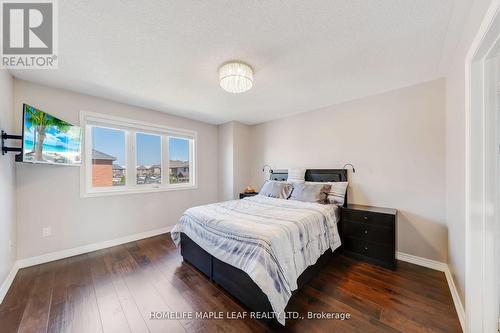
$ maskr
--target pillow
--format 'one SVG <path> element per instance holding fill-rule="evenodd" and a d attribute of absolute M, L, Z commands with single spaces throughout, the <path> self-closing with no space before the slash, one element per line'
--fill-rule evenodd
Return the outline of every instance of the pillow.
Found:
<path fill-rule="evenodd" d="M 306 169 L 300 168 L 292 168 L 288 169 L 288 176 L 287 181 L 291 183 L 303 183 L 305 180 L 305 175 Z"/>
<path fill-rule="evenodd" d="M 267 180 L 263 185 L 259 193 L 261 195 L 276 198 L 284 199 L 288 199 L 293 189 L 292 185 L 286 182 L 278 181 Z"/>
<path fill-rule="evenodd" d="M 328 196 L 327 201 L 330 203 L 335 204 L 339 206 L 343 206 L 345 201 L 345 196 L 348 185 L 348 182 L 306 182 L 306 184 L 327 184 L 331 185 L 331 188 L 329 192 L 328 191 Z"/>
<path fill-rule="evenodd" d="M 332 185 L 324 183 L 298 183 L 294 185 L 293 190 L 290 199 L 295 200 L 306 202 L 327 203 L 328 192 L 331 190 Z"/>

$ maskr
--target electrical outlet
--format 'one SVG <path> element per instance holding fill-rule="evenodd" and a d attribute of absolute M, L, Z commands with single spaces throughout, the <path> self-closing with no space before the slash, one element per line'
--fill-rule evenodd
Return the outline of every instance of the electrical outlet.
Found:
<path fill-rule="evenodd" d="M 47 237 L 51 236 L 52 232 L 51 234 L 51 227 L 49 226 L 42 228 L 42 237 Z"/>

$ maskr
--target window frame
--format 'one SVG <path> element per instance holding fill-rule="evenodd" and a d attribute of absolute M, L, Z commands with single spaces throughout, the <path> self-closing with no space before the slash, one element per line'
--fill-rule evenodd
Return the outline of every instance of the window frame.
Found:
<path fill-rule="evenodd" d="M 183 129 L 154 124 L 132 119 L 86 111 L 80 111 L 80 123 L 83 130 L 82 151 L 83 155 L 80 176 L 80 197 L 92 197 L 143 193 L 197 189 L 197 132 Z M 92 127 L 101 127 L 118 130 L 123 130 L 125 134 L 125 153 L 126 181 L 124 186 L 98 187 L 92 187 Z M 161 136 L 161 157 L 162 179 L 161 184 L 137 184 L 137 156 L 136 137 L 137 133 Z M 168 137 L 176 137 L 189 140 L 189 156 L 190 178 L 188 183 L 169 184 L 169 146 Z"/>

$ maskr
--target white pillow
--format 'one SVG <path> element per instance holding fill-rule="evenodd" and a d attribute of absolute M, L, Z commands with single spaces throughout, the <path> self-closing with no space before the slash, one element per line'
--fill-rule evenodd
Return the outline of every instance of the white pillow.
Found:
<path fill-rule="evenodd" d="M 263 185 L 258 195 L 262 195 L 275 198 L 284 199 L 288 199 L 293 189 L 292 185 L 286 182 L 279 181 L 267 180 Z"/>
<path fill-rule="evenodd" d="M 307 182 L 305 183 L 322 184 L 327 184 L 332 185 L 330 190 L 328 193 L 327 201 L 330 203 L 335 204 L 339 206 L 343 206 L 345 201 L 345 195 L 347 190 L 348 184 L 348 182 Z"/>
<path fill-rule="evenodd" d="M 292 168 L 288 169 L 288 176 L 287 181 L 291 183 L 304 183 L 305 181 L 305 175 L 306 169 L 302 168 Z"/>

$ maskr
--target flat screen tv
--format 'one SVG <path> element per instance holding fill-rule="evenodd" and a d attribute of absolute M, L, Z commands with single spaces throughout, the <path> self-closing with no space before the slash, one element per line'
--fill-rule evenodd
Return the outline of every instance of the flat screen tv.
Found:
<path fill-rule="evenodd" d="M 66 122 L 27 104 L 23 104 L 23 132 L 22 153 L 18 156 L 17 160 L 22 162 L 52 164 L 71 165 L 81 165 L 81 151 L 82 131 L 80 127 L 72 125 Z"/>

